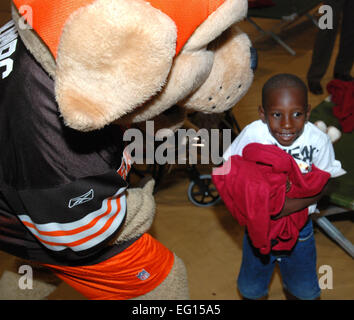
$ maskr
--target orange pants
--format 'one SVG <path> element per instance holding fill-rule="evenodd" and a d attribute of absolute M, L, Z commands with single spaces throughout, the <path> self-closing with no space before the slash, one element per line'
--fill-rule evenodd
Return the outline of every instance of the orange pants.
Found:
<path fill-rule="evenodd" d="M 174 256 L 172 252 L 155 239 L 147 234 L 145 234 L 122 252 L 111 258 L 95 265 L 73 267 L 49 265 L 44 265 L 53 271 L 60 278 L 88 298 L 94 300 L 122 300 L 129 299 L 143 295 L 151 291 L 159 285 L 166 277 L 169 273 L 174 263 Z"/>

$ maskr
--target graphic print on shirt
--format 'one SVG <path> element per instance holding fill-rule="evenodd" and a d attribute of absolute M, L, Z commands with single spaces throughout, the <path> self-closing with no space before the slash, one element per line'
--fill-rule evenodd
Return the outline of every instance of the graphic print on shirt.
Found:
<path fill-rule="evenodd" d="M 16 29 L 15 24 L 13 20 L 12 20 L 0 28 L 0 68 L 1 78 L 4 79 L 9 76 L 13 69 L 13 60 L 10 56 L 15 52 L 17 43 L 18 33 Z"/>
<path fill-rule="evenodd" d="M 302 146 L 302 149 L 298 146 L 292 148 L 282 149 L 290 155 L 296 160 L 298 160 L 304 162 L 310 166 L 311 166 L 313 162 L 314 155 L 319 152 L 319 149 L 311 145 L 304 145 L 306 146 Z"/>

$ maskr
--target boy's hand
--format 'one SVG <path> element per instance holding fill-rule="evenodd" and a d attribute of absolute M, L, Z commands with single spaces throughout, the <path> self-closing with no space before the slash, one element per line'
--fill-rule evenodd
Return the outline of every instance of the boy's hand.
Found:
<path fill-rule="evenodd" d="M 318 202 L 322 197 L 327 192 L 329 183 L 327 183 L 327 184 L 322 190 L 320 193 L 312 197 L 304 198 L 289 198 L 285 197 L 285 199 L 283 208 L 278 215 L 271 217 L 272 220 L 276 220 L 295 212 L 301 211 L 302 210 L 313 204 Z M 290 191 L 291 186 L 291 182 L 287 180 L 287 188 L 286 192 Z M 288 188 L 288 181 L 289 183 L 289 191 Z"/>
<path fill-rule="evenodd" d="M 290 180 L 289 181 L 289 177 L 287 177 L 286 186 L 286 193 L 290 191 L 292 184 Z"/>
<path fill-rule="evenodd" d="M 284 211 L 285 203 L 291 201 L 291 199 L 289 198 L 285 198 L 285 201 L 283 209 L 277 216 L 271 217 L 272 220 L 276 220 L 280 219 L 280 218 L 288 215 L 292 213 L 290 212 Z M 290 191 L 292 184 L 288 177 L 287 176 L 286 187 L 286 191 L 284 192 L 288 193 Z"/>

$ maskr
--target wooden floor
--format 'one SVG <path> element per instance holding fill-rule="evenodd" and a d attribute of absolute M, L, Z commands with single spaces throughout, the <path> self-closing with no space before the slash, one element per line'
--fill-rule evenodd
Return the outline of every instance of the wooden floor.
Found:
<path fill-rule="evenodd" d="M 236 288 L 236 279 L 240 265 L 242 254 L 241 248 L 242 244 L 243 230 L 230 215 L 222 203 L 212 207 L 204 208 L 195 206 L 188 200 L 187 191 L 189 183 L 186 171 L 182 167 L 178 167 L 165 176 L 161 188 L 156 194 L 157 210 L 156 217 L 150 233 L 183 259 L 187 267 L 191 294 L 191 299 L 212 300 L 237 300 L 241 298 Z M 313 43 L 316 30 L 315 26 L 304 18 L 300 20 L 290 28 L 281 33 L 282 37 L 296 52 L 296 56 L 291 55 L 271 39 L 262 39 L 255 41 L 259 34 L 248 22 L 244 21 L 239 25 L 250 37 L 258 51 L 259 57 L 259 64 L 252 87 L 243 99 L 235 107 L 233 111 L 241 127 L 258 118 L 257 110 L 261 100 L 261 88 L 266 79 L 274 74 L 282 72 L 294 73 L 304 80 L 310 63 Z M 339 299 L 343 300 L 354 299 L 354 266 L 353 259 L 320 230 L 316 228 L 315 235 L 317 246 L 319 277 L 328 275 L 327 270 L 324 274 L 320 266 L 329 266 L 333 272 L 333 288 L 322 290 L 322 300 Z M 49 299 L 83 299 L 83 297 L 65 284 L 58 282 L 59 286 L 49 297 Z M 272 300 L 285 299 L 278 270 L 276 270 L 270 286 L 268 299 Z M 354 242 L 354 228 L 353 219 L 347 218 L 332 223 L 343 232 L 350 241 Z M 17 271 L 19 261 L 6 254 L 0 253 L 0 274 L 6 270 Z M 0 0 L 0 19 L 1 25 L 8 20 L 8 6 L 7 1 Z M 332 58 L 331 64 L 322 82 L 324 86 L 331 80 L 334 61 L 338 46 L 338 38 L 336 48 Z M 329 95 L 325 93 L 320 96 L 309 95 L 310 104 L 314 107 Z M 273 27 L 276 22 L 262 19 L 254 20 L 265 28 Z"/>

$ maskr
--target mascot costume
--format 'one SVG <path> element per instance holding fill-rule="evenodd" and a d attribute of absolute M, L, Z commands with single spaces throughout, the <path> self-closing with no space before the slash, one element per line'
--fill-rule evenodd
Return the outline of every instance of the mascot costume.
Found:
<path fill-rule="evenodd" d="M 1 160 L 0 171 L 0 249 L 27 261 L 49 268 L 61 279 L 90 299 L 188 299 L 189 295 L 186 270 L 182 260 L 147 233 L 153 220 L 156 205 L 152 194 L 154 182 L 150 180 L 138 187 L 131 188 L 125 180 L 132 164 L 124 147 L 123 135 L 126 128 L 153 120 L 167 128 L 179 128 L 187 112 L 221 113 L 233 107 L 249 89 L 253 79 L 253 51 L 248 37 L 237 28 L 236 24 L 247 15 L 247 0 L 50 0 L 12 0 L 12 20 L 0 29 L 0 101 L 1 107 L 0 126 Z"/>

